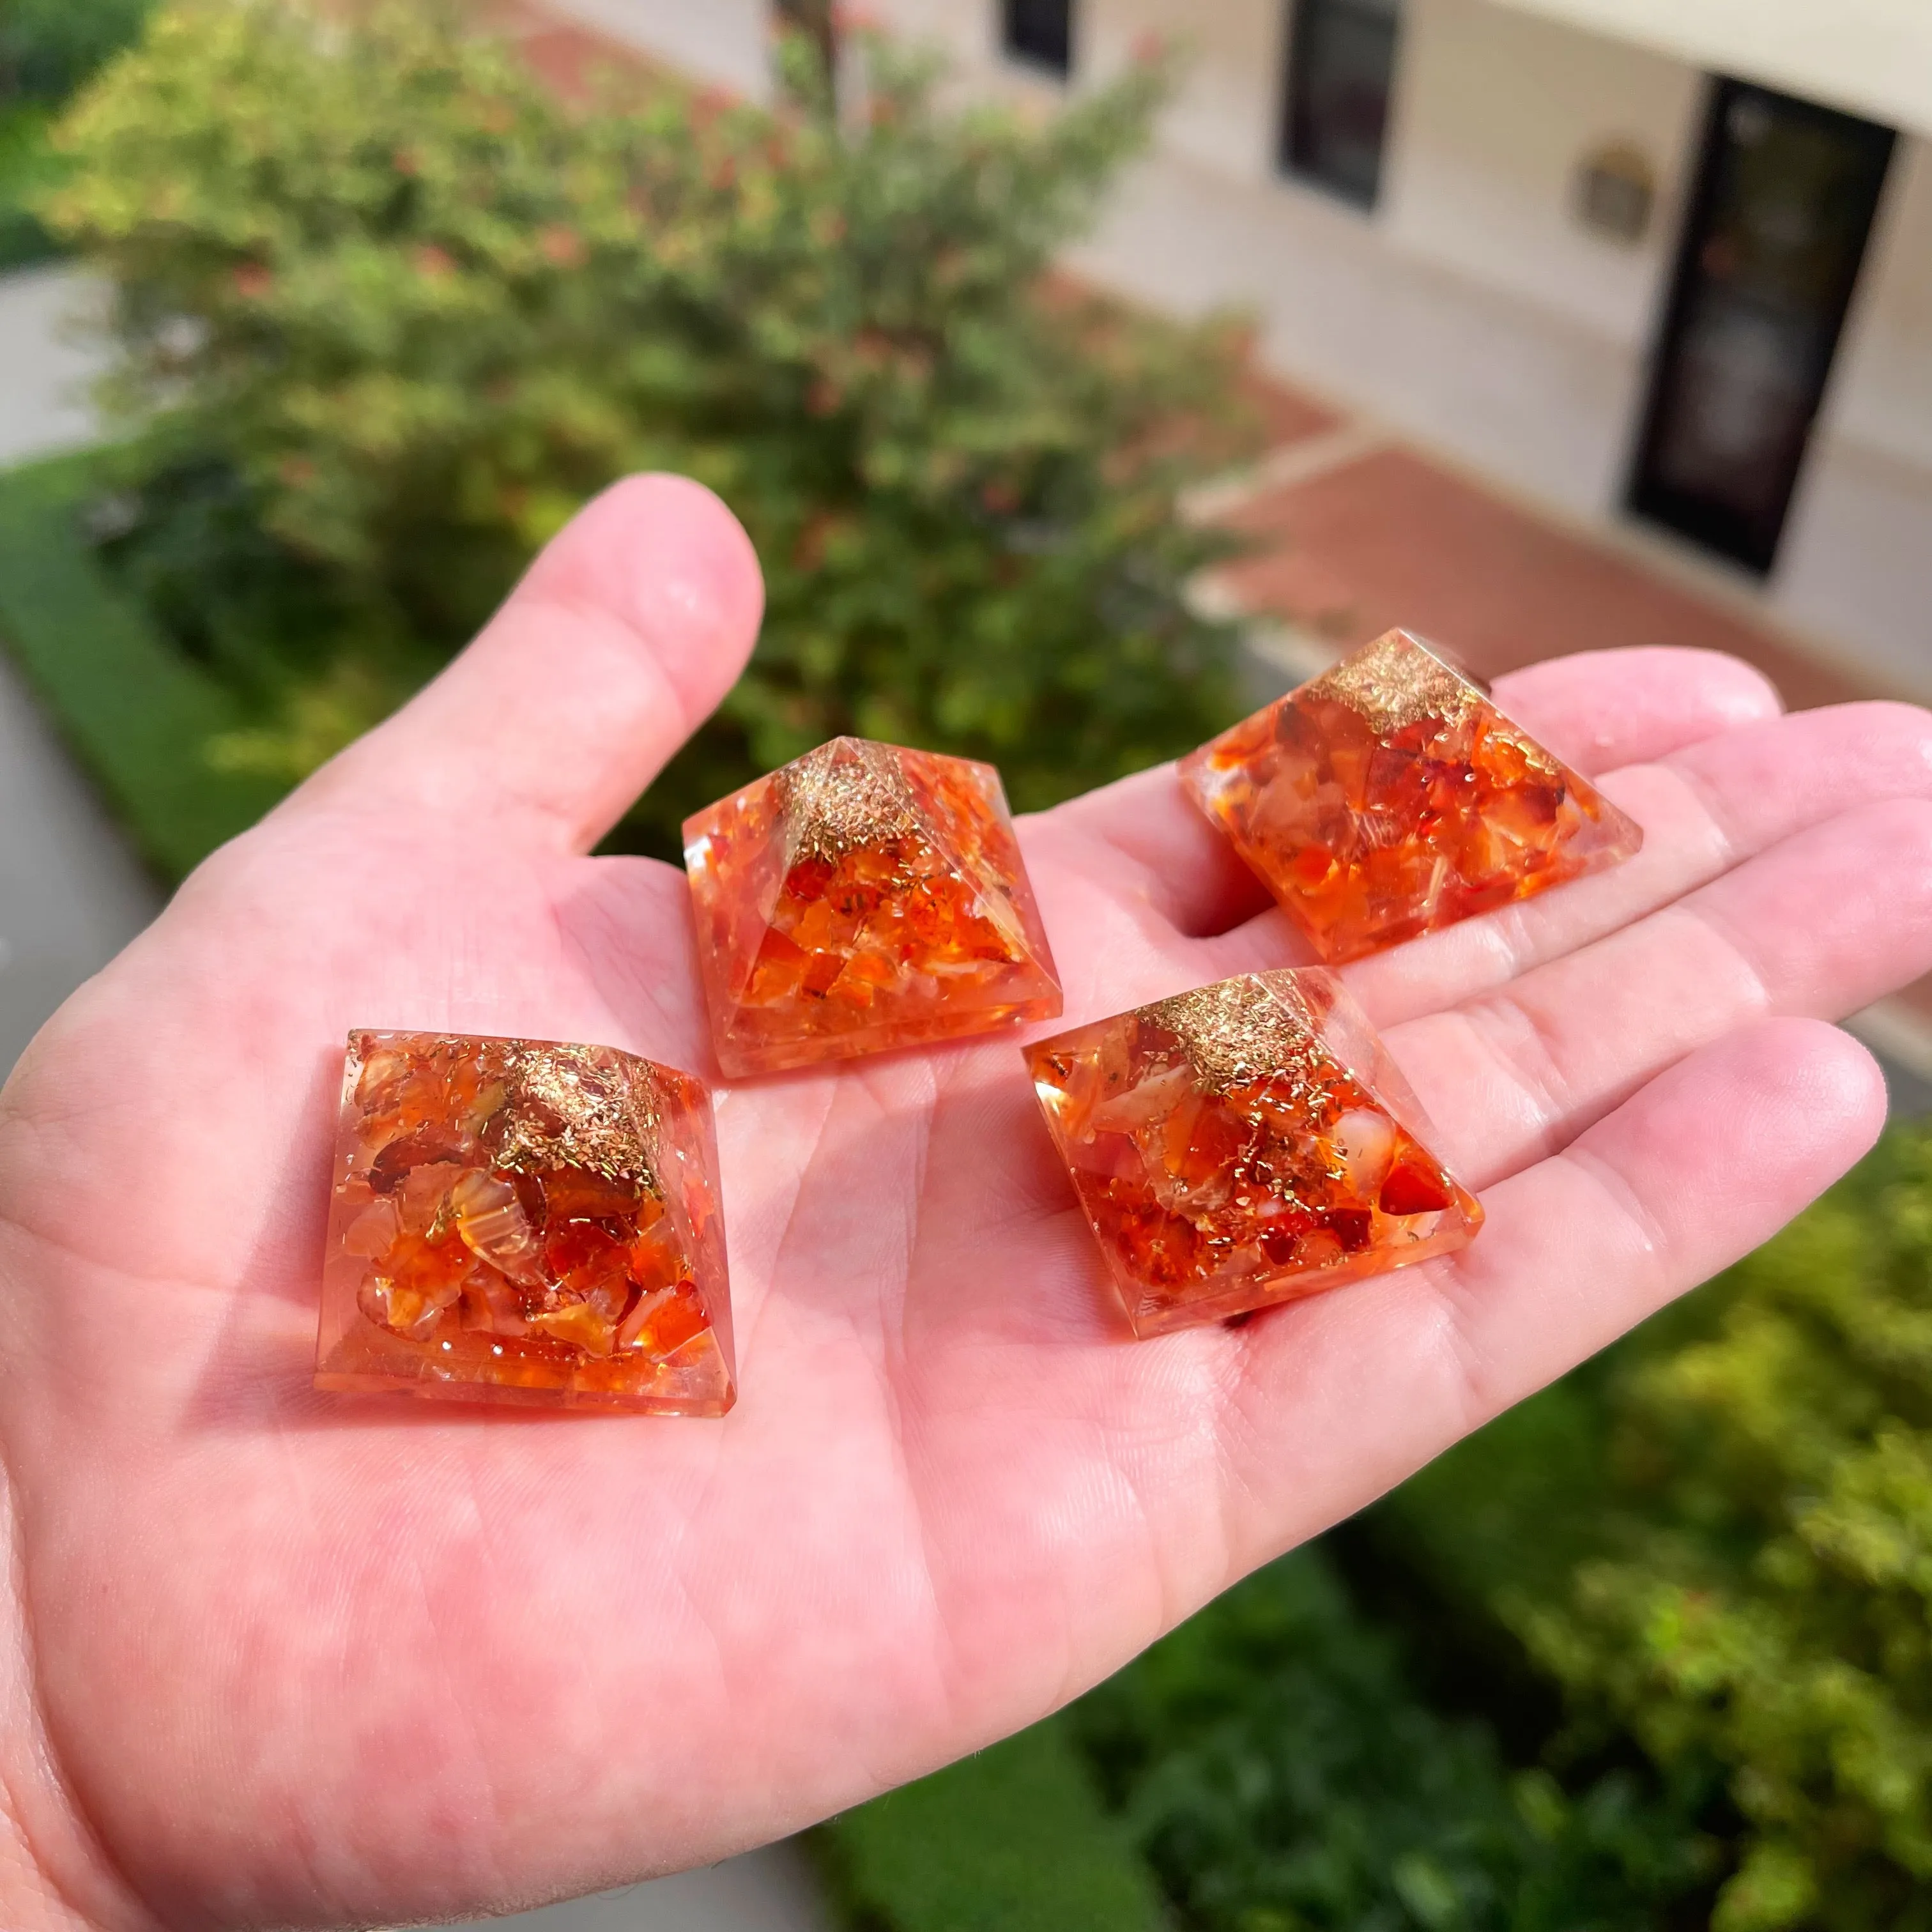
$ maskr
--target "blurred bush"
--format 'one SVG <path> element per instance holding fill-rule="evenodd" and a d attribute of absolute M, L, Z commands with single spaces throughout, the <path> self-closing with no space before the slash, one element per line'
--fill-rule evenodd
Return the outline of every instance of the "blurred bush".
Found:
<path fill-rule="evenodd" d="M 1897 1127 L 1854 1173 L 1762 1249 L 1600 1359 L 1458 1447 L 1377 1507 L 1370 1521 L 1429 1616 L 1487 1620 L 1522 1661 L 1561 1687 L 1570 1718 L 1549 1748 L 1556 1762 L 1640 1746 L 1678 1808 L 1728 1840 L 1727 1873 L 1711 1922 L 1718 1932 L 1816 1928 L 1832 1932 L 1922 1932 L 1932 1923 L 1932 1129 Z"/>
<path fill-rule="evenodd" d="M 646 809 L 644 836 L 664 848 L 685 810 L 842 730 L 992 758 L 1020 806 L 1036 806 L 1196 742 L 1230 715 L 1227 636 L 1187 609 L 1183 585 L 1221 546 L 1176 514 L 1177 491 L 1244 447 L 1230 404 L 1241 342 L 1230 327 L 1182 329 L 1119 313 L 1054 282 L 1053 256 L 1094 220 L 1104 191 L 1144 140 L 1168 76 L 1156 61 L 1039 125 L 993 110 L 941 112 L 930 63 L 862 35 L 838 104 L 808 40 L 787 40 L 778 110 L 730 104 L 653 76 L 615 76 L 573 104 L 436 7 L 381 7 L 350 27 L 265 0 L 172 6 L 80 103 L 61 134 L 74 172 L 47 202 L 50 222 L 112 277 L 121 362 L 112 394 L 139 431 L 114 549 L 130 581 L 187 648 L 251 694 L 263 722 L 218 755 L 293 777 L 405 692 L 483 620 L 531 554 L 591 493 L 626 470 L 676 468 L 718 488 L 751 530 L 766 569 L 769 612 L 754 667 Z"/>
<path fill-rule="evenodd" d="M 60 105 L 114 54 L 136 39 L 152 0 L 0 0 L 0 270 L 24 266 L 56 253 L 54 242 L 29 206 L 57 183 L 61 171 L 47 136 Z"/>
<path fill-rule="evenodd" d="M 1238 1586 L 1074 1708 L 1078 1731 L 1188 1925 L 1209 1932 L 1580 1932 L 1653 1926 L 1660 1910 L 1706 1887 L 1715 1849 L 1629 1772 L 1608 1772 L 1572 1795 L 1544 1768 L 1509 1769 L 1491 1728 L 1479 1718 L 1445 1714 L 1419 1693 L 1394 1638 L 1366 1623 L 1318 1548 L 1297 1552 Z"/>
<path fill-rule="evenodd" d="M 1064 1719 L 1049 1720 L 833 1820 L 813 1835 L 821 1871 L 842 1922 L 857 1932 L 1162 1932 L 1167 1924 L 1160 1891 L 1118 1819 L 1103 1808 L 1091 1774 Z"/>
<path fill-rule="evenodd" d="M 1561 1597 L 1523 1599 L 1513 1612 L 1534 1654 L 1568 1687 L 1580 1708 L 1626 1726 L 1661 1765 L 1719 1779 L 1747 1826 L 1743 1862 L 1718 1904 L 1717 1932 L 1814 1925 L 1839 1932 L 1904 1932 L 1932 1925 L 1932 1132 L 1898 1130 L 1852 1177 L 1711 1290 L 1694 1316 L 1703 1330 L 1673 1339 L 1667 1329 L 1635 1352 L 1611 1385 L 1614 1480 L 1597 1556 L 1580 1564 Z"/>
<path fill-rule="evenodd" d="M 1462 1443 L 1330 1543 L 1352 1577 L 1346 1592 L 1322 1550 L 1299 1552 L 1229 1593 L 1076 1708 L 1079 1732 L 1189 1924 L 1211 1932 L 1711 1924 L 1716 1932 L 1919 1932 L 1932 1925 L 1932 1128 L 1898 1128 L 1852 1174 L 1765 1247 L 1603 1357 Z"/>
<path fill-rule="evenodd" d="M 63 101 L 112 56 L 137 38 L 152 0 L 7 0 L 0 10 L 0 99 Z"/>

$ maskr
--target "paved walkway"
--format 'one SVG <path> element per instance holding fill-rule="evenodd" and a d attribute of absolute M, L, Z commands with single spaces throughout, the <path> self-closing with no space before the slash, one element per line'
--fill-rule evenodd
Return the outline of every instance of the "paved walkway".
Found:
<path fill-rule="evenodd" d="M 454 1932 L 830 1932 L 832 1918 L 820 1904 L 817 1880 L 801 1850 L 788 1841 L 706 1868 L 525 1914 L 454 1928 Z"/>
<path fill-rule="evenodd" d="M 69 266 L 57 265 L 0 276 L 0 465 L 85 445 L 96 440 L 99 431 L 87 391 L 100 364 L 99 349 L 80 331 L 92 296 L 89 278 Z"/>
<path fill-rule="evenodd" d="M 43 723 L 11 669 L 0 658 L 0 1078 L 3 1078 L 35 1031 L 73 988 L 111 958 L 154 916 L 160 897 Z"/>

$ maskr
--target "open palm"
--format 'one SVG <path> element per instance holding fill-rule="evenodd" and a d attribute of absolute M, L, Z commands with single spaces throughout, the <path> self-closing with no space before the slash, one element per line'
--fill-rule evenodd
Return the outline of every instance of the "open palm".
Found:
<path fill-rule="evenodd" d="M 430 689 L 196 874 L 152 929 L 64 1009 L 0 1094 L 0 1440 L 11 1536 L 0 1872 L 9 1925 L 326 1924 L 499 1908 L 698 1862 L 788 1831 L 1019 1726 L 1091 1683 L 1250 1568 L 1327 1525 L 1766 1235 L 1864 1149 L 1882 1116 L 1880 1084 L 1862 1049 L 1825 1024 L 1932 965 L 1932 718 L 1878 704 L 1785 718 L 1754 673 L 1707 654 L 1642 650 L 1556 662 L 1508 680 L 1498 696 L 1645 825 L 1646 850 L 1626 866 L 1367 962 L 1348 975 L 1437 1122 L 1439 1151 L 1486 1203 L 1487 1228 L 1468 1251 L 1227 1327 L 1133 1343 L 1107 1302 L 1099 1258 L 1036 1116 L 1013 1034 L 718 1090 L 742 1400 L 723 1422 L 531 1413 L 316 1394 L 308 1382 L 340 1043 L 355 1025 L 602 1041 L 710 1072 L 682 876 L 653 862 L 581 856 L 736 674 L 758 623 L 756 566 L 736 525 L 696 487 L 661 478 L 620 485 L 561 536 L 484 637 Z M 1022 824 L 1073 1024 L 1221 976 L 1304 956 L 1164 768 Z"/>

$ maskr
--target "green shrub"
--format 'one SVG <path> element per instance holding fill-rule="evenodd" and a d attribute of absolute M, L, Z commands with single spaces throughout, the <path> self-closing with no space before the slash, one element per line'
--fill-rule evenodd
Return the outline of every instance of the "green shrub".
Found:
<path fill-rule="evenodd" d="M 848 1919 L 860 1928 L 895 1932 L 1155 1932 L 1162 1920 L 1159 1891 L 1118 1822 L 1105 1811 L 1064 1718 L 1050 1720 L 834 1820 L 818 1834 L 827 1877 Z"/>
<path fill-rule="evenodd" d="M 1850 1179 L 1705 1293 L 1704 1304 L 1630 1351 L 1610 1385 L 1614 1454 L 1608 1514 L 1594 1525 L 1595 1550 L 1560 1593 L 1522 1592 L 1503 1605 L 1537 1657 L 1568 1687 L 1580 1711 L 1625 1725 L 1664 1767 L 1721 1781 L 1747 1827 L 1741 1867 L 1722 1893 L 1713 1924 L 1722 1932 L 1809 1925 L 1858 1932 L 1932 1927 L 1932 1132 L 1898 1130 Z"/>
<path fill-rule="evenodd" d="M 0 271 L 22 266 L 57 253 L 55 242 L 32 209 L 57 183 L 62 172 L 48 136 L 58 107 L 115 53 L 136 39 L 152 0 L 0 0 Z"/>
<path fill-rule="evenodd" d="M 1036 806 L 1196 742 L 1229 715 L 1226 635 L 1188 610 L 1183 584 L 1220 547 L 1176 515 L 1177 491 L 1230 456 L 1234 332 L 1160 326 L 1069 292 L 1047 272 L 1144 137 L 1166 80 L 1151 64 L 1038 126 L 989 109 L 941 112 L 929 63 L 862 35 L 862 86 L 835 116 L 805 41 L 786 45 L 790 96 L 776 112 L 616 80 L 590 106 L 566 106 L 500 44 L 458 34 L 431 8 L 388 8 L 350 32 L 268 0 L 192 2 L 166 10 L 65 125 L 75 175 L 50 201 L 50 220 L 112 276 L 122 358 L 116 394 L 143 427 L 137 482 L 147 514 L 122 548 L 134 581 L 158 594 L 184 642 L 274 712 L 326 675 L 380 709 L 468 634 L 538 544 L 608 479 L 640 466 L 685 470 L 716 487 L 747 523 L 767 572 L 768 617 L 754 667 L 653 806 L 659 841 L 691 806 L 842 730 L 965 752 L 998 762 L 1018 805 Z M 310 704 L 302 760 L 323 748 Z"/>
<path fill-rule="evenodd" d="M 1318 1550 L 1299 1551 L 1238 1586 L 1076 1707 L 1074 1720 L 1125 1816 L 1190 1926 L 1205 1932 L 1562 1932 L 1651 1926 L 1660 1907 L 1694 1893 L 1708 1875 L 1711 1850 L 1628 1774 L 1609 1774 L 1572 1796 L 1544 1770 L 1510 1772 L 1486 1725 L 1446 1715 L 1418 1696 L 1391 1638 L 1366 1626 Z"/>
<path fill-rule="evenodd" d="M 29 100 L 51 104 L 62 102 L 112 57 L 137 38 L 152 0 L 6 0 L 0 8 L 0 102 Z"/>

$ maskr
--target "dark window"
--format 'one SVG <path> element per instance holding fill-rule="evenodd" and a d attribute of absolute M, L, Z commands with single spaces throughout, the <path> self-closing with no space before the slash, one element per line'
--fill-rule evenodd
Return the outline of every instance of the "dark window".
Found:
<path fill-rule="evenodd" d="M 1697 187 L 1686 223 L 1674 288 L 1664 326 L 1630 500 L 1635 512 L 1761 574 L 1771 569 L 1852 296 L 1895 139 L 1891 129 L 1760 87 L 1726 80 L 1715 86 Z"/>
<path fill-rule="evenodd" d="M 1285 170 L 1363 208 L 1372 208 L 1378 196 L 1398 32 L 1401 0 L 1292 0 L 1280 161 Z"/>
<path fill-rule="evenodd" d="M 1072 0 L 1003 0 L 1003 44 L 1008 55 L 1047 70 L 1062 79 L 1070 75 L 1072 62 Z"/>

